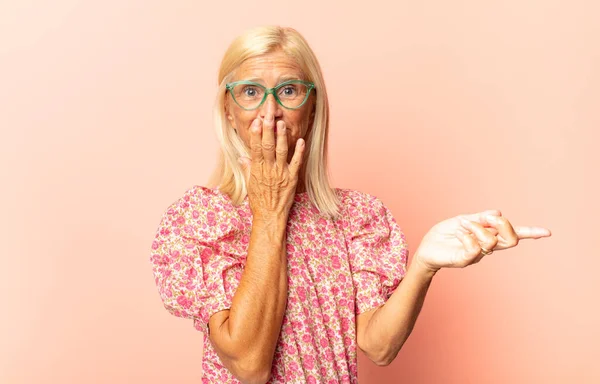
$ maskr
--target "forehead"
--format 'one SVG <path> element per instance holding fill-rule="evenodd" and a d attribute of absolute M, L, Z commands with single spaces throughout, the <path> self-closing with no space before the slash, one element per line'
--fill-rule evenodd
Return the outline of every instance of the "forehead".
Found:
<path fill-rule="evenodd" d="M 273 85 L 285 79 L 304 79 L 303 72 L 294 59 L 290 57 L 281 51 L 270 53 L 245 60 L 239 67 L 235 75 L 235 80 L 248 80 L 261 81 L 267 83 L 274 83 Z"/>

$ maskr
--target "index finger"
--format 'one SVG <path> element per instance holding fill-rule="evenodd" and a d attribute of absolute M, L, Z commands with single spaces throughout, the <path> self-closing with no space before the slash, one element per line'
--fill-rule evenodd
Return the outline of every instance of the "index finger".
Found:
<path fill-rule="evenodd" d="M 250 138 L 251 160 L 253 163 L 260 162 L 264 160 L 263 156 L 262 145 L 261 128 L 261 124 L 259 119 L 255 119 L 252 124 L 250 130 Z"/>
<path fill-rule="evenodd" d="M 520 240 L 521 239 L 537 239 L 545 237 L 551 237 L 551 232 L 548 228 L 538 227 L 520 226 L 514 228 Z"/>

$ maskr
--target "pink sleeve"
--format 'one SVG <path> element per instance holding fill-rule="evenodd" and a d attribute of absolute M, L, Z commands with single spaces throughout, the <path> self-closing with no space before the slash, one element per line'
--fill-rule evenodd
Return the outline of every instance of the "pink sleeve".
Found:
<path fill-rule="evenodd" d="M 227 221 L 227 214 L 214 213 L 218 206 L 207 204 L 211 196 L 205 196 L 210 190 L 201 187 L 189 191 L 180 199 L 169 207 L 163 215 L 153 241 L 150 259 L 156 284 L 165 308 L 175 316 L 193 319 L 195 327 L 204 333 L 208 333 L 208 321 L 211 315 L 219 311 L 230 308 L 231 300 L 239 282 L 242 266 L 239 258 L 226 252 L 228 248 L 222 238 L 231 238 L 231 228 Z"/>
<path fill-rule="evenodd" d="M 356 192 L 348 208 L 349 226 L 350 230 L 349 249 L 353 282 L 356 294 L 356 315 L 383 305 L 387 301 L 399 284 L 405 274 L 408 254 L 408 246 L 404 234 L 387 207 L 377 198 L 373 196 Z"/>

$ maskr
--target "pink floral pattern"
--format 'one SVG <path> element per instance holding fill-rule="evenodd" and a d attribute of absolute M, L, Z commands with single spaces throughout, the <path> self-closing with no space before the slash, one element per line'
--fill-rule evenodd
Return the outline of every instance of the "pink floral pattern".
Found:
<path fill-rule="evenodd" d="M 322 218 L 305 193 L 296 194 L 290 211 L 287 229 L 287 245 L 289 294 L 280 337 L 275 353 L 270 383 L 358 383 L 355 315 L 382 305 L 391 295 L 405 274 L 408 252 L 405 236 L 390 212 L 378 198 L 358 191 L 335 188 L 342 202 L 342 213 L 336 221 Z M 192 319 L 196 329 L 208 335 L 208 320 L 213 313 L 229 308 L 244 268 L 252 221 L 252 214 L 247 199 L 239 206 L 234 206 L 228 196 L 217 189 L 194 186 L 168 208 L 163 216 L 152 245 L 151 259 L 155 280 L 165 308 L 175 316 Z M 206 336 L 203 361 L 203 383 L 240 383 L 224 366 Z"/>

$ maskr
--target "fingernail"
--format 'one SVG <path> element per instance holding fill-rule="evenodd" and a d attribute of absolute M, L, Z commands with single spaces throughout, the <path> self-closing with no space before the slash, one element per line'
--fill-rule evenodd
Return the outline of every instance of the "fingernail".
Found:
<path fill-rule="evenodd" d="M 461 218 L 460 220 L 461 224 L 465 226 L 469 226 L 470 224 L 470 222 L 464 218 Z"/>
<path fill-rule="evenodd" d="M 274 116 L 270 114 L 269 114 L 265 116 L 265 121 L 269 123 L 273 122 L 274 118 Z"/>
<path fill-rule="evenodd" d="M 257 127 L 260 125 L 260 120 L 257 118 L 256 120 L 255 118 L 252 124 L 252 126 Z"/>

